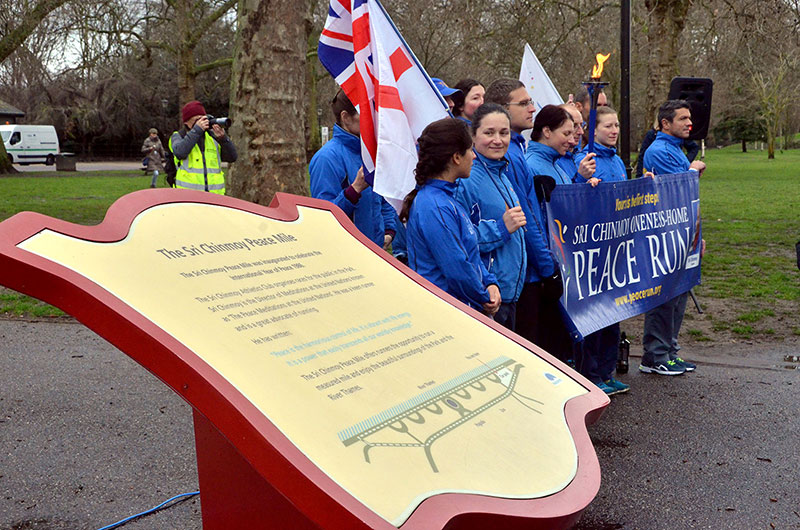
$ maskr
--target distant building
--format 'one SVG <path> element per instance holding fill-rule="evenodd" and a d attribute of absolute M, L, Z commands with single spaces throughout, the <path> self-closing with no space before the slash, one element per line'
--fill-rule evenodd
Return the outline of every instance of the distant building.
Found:
<path fill-rule="evenodd" d="M 20 122 L 24 118 L 25 114 L 24 112 L 1 100 L 0 101 L 0 124 L 14 124 Z"/>

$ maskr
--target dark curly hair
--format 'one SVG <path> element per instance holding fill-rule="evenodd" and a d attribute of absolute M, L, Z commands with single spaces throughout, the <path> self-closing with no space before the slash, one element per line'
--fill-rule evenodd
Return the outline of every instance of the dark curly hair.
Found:
<path fill-rule="evenodd" d="M 418 190 L 429 180 L 443 173 L 447 169 L 453 153 L 465 154 L 472 146 L 472 138 L 466 125 L 463 121 L 448 117 L 430 123 L 422 132 L 418 140 L 418 162 L 415 169 L 415 177 L 417 188 L 409 193 L 404 199 L 400 216 L 401 222 L 407 222 L 411 206 Z"/>

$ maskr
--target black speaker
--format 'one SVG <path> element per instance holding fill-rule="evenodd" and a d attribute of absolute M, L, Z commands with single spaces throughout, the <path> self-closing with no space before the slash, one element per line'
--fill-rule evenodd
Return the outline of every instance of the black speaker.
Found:
<path fill-rule="evenodd" d="M 689 139 L 694 140 L 704 139 L 708 133 L 711 110 L 713 86 L 713 81 L 707 78 L 674 77 L 671 82 L 668 100 L 679 99 L 686 100 L 691 106 L 692 129 Z"/>

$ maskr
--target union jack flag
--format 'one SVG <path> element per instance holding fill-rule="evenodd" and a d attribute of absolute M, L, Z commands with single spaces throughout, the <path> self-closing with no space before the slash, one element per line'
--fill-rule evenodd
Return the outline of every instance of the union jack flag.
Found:
<path fill-rule="evenodd" d="M 417 158 L 415 145 L 416 139 L 428 123 L 448 116 L 448 106 L 397 30 L 378 0 L 331 0 L 327 19 L 319 41 L 318 56 L 322 64 L 331 74 L 360 113 L 360 126 L 362 162 L 366 171 L 374 174 L 373 188 L 397 208 L 415 183 L 413 173 Z"/>

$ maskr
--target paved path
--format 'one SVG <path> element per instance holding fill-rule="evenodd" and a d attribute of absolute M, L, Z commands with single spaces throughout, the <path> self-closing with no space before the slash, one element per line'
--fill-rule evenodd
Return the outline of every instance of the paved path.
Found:
<path fill-rule="evenodd" d="M 142 168 L 141 160 L 135 161 L 116 161 L 94 162 L 76 162 L 76 171 L 109 171 L 136 170 Z M 26 173 L 51 171 L 55 171 L 55 166 L 48 166 L 44 164 L 34 164 L 25 166 L 18 164 L 13 164 L 14 168 L 21 172 Z M 71 172 L 64 172 L 67 177 Z"/>
<path fill-rule="evenodd" d="M 701 361 L 697 373 L 671 378 L 640 374 L 635 369 L 621 378 L 633 386 L 630 394 L 615 397 L 601 421 L 590 429 L 602 467 L 603 481 L 598 497 L 586 510 L 579 529 L 711 529 L 800 528 L 800 419 L 798 415 L 800 370 L 786 370 L 783 355 L 800 353 L 800 340 L 775 346 L 733 345 L 722 348 L 693 348 L 685 357 Z M 0 320 L 0 530 L 96 529 L 153 506 L 174 495 L 198 489 L 190 408 L 160 381 L 78 323 L 26 323 Z M 200 500 L 196 497 L 177 506 L 123 526 L 126 530 L 201 529 Z"/>

